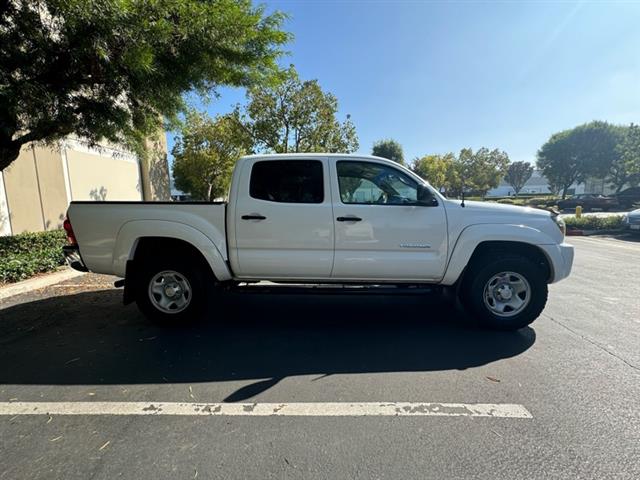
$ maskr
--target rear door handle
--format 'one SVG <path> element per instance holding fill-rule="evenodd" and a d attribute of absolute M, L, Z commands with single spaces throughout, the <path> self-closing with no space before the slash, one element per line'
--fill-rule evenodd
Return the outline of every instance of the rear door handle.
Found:
<path fill-rule="evenodd" d="M 340 222 L 348 222 L 350 221 L 355 222 L 362 221 L 362 219 L 358 217 L 352 216 L 346 217 L 340 216 L 342 217 L 337 217 L 337 219 L 336 220 Z"/>
<path fill-rule="evenodd" d="M 246 220 L 265 220 L 266 218 L 265 216 L 259 215 L 245 215 L 241 216 L 241 219 Z"/>

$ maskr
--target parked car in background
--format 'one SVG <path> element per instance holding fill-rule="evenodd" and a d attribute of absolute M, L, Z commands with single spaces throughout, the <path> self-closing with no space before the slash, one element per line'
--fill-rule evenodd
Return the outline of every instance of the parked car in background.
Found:
<path fill-rule="evenodd" d="M 625 228 L 640 234 L 640 209 L 636 209 L 626 214 L 623 221 Z"/>
<path fill-rule="evenodd" d="M 619 204 L 623 208 L 631 208 L 635 204 L 640 204 L 640 187 L 632 187 L 624 190 L 616 194 L 615 196 Z"/>
<path fill-rule="evenodd" d="M 605 196 L 598 194 L 578 194 L 568 199 L 562 200 L 557 203 L 558 207 L 562 210 L 573 209 L 578 206 L 580 206 L 586 211 L 597 209 L 604 211 L 608 211 L 619 206 L 616 198 L 614 197 Z"/>

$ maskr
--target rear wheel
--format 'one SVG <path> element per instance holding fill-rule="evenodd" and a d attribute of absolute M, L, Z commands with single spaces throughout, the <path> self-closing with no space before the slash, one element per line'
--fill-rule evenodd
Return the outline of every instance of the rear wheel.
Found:
<path fill-rule="evenodd" d="M 542 268 L 525 257 L 518 255 L 509 255 L 501 258 L 494 256 L 485 256 L 475 260 L 466 274 L 461 293 L 462 301 L 466 309 L 480 325 L 490 328 L 504 330 L 516 330 L 527 326 L 537 318 L 545 307 L 548 291 L 546 279 Z"/>
<path fill-rule="evenodd" d="M 195 321 L 201 317 L 205 309 L 207 296 L 206 291 L 205 276 L 202 271 L 195 263 L 187 261 L 176 262 L 172 261 L 144 263 L 138 277 L 138 284 L 136 290 L 136 302 L 139 308 L 147 318 L 159 324 L 180 326 Z"/>

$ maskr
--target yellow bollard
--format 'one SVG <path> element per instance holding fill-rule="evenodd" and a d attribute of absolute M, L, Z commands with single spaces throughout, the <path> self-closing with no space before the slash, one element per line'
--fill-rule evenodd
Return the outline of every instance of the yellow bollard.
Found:
<path fill-rule="evenodd" d="M 575 209 L 575 214 L 576 218 L 581 218 L 583 209 L 581 205 L 577 205 Z"/>

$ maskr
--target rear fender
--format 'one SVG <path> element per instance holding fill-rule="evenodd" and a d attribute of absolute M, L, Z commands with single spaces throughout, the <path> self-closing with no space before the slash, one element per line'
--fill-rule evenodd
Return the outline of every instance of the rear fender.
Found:
<path fill-rule="evenodd" d="M 224 281 L 232 279 L 231 273 L 218 247 L 213 240 L 200 231 L 188 225 L 177 222 L 157 220 L 138 220 L 125 223 L 118 232 L 113 257 L 113 273 L 124 278 L 128 261 L 133 259 L 139 238 L 148 237 L 161 237 L 178 239 L 189 243 L 201 253 L 208 263 L 218 281 Z M 166 252 L 168 256 L 173 252 Z"/>

